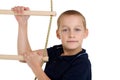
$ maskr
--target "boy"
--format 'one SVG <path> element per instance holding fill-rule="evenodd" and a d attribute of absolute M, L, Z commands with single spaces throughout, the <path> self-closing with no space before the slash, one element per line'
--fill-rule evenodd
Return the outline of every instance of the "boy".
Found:
<path fill-rule="evenodd" d="M 18 51 L 19 55 L 23 55 L 27 63 L 31 68 L 34 73 L 38 79 L 39 80 L 91 80 L 91 64 L 88 58 L 88 54 L 87 54 L 85 49 L 82 48 L 82 43 L 84 38 L 85 39 L 88 35 L 88 30 L 86 27 L 86 21 L 84 17 L 80 12 L 73 10 L 69 10 L 64 12 L 59 16 L 57 23 L 58 27 L 57 31 L 56 29 L 56 34 L 59 39 L 60 39 L 62 44 L 60 45 L 56 45 L 47 49 L 47 53 L 49 57 L 49 61 L 46 64 L 45 70 L 43 71 L 41 67 L 43 54 L 43 50 L 32 51 L 30 46 L 29 43 L 27 33 L 27 23 L 29 16 L 20 16 L 16 15 L 15 17 L 18 22 L 19 27 L 18 32 Z M 24 11 L 29 9 L 28 7 L 18 6 L 11 9 L 16 13 L 20 14 Z"/>

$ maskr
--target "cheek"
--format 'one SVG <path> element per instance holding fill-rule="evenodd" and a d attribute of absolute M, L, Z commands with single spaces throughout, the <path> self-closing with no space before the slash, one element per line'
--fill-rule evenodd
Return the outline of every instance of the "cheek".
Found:
<path fill-rule="evenodd" d="M 84 34 L 80 34 L 75 37 L 79 40 L 85 39 L 84 38 Z"/>
<path fill-rule="evenodd" d="M 65 41 L 67 38 L 67 36 L 66 35 L 62 35 L 61 33 L 60 37 L 61 41 Z"/>

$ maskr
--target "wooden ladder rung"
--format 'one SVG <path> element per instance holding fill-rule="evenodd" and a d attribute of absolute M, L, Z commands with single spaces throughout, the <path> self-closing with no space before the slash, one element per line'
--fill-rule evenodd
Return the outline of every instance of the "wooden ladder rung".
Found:
<path fill-rule="evenodd" d="M 56 14 L 56 12 L 54 11 L 24 11 L 24 13 L 23 14 L 19 14 L 15 13 L 11 10 L 4 10 L 0 9 L 0 14 L 4 14 L 13 15 L 27 15 L 40 16 L 55 16 Z"/>
<path fill-rule="evenodd" d="M 23 56 L 17 55 L 8 55 L 0 54 L 0 59 L 13 60 L 19 60 L 23 61 L 24 60 Z M 46 62 L 48 61 L 48 57 L 46 56 L 47 57 L 43 57 L 43 61 Z"/>

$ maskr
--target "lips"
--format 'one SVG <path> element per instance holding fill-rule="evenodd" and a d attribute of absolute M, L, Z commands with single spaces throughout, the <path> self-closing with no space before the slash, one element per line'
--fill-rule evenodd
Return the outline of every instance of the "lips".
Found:
<path fill-rule="evenodd" d="M 72 43 L 77 42 L 79 41 L 71 40 L 66 42 Z"/>

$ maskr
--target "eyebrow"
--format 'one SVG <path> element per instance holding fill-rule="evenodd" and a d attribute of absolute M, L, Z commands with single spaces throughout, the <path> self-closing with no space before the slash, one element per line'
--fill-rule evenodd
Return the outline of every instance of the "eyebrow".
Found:
<path fill-rule="evenodd" d="M 67 25 L 63 25 L 60 27 L 64 28 L 65 27 L 69 27 Z"/>
<path fill-rule="evenodd" d="M 81 27 L 83 25 L 76 25 L 76 27 Z"/>
<path fill-rule="evenodd" d="M 84 26 L 83 25 L 74 25 L 76 26 L 74 27 L 82 28 L 82 26 L 83 26 L 84 29 Z M 61 28 L 67 28 L 69 26 L 65 25 L 62 25 Z"/>

